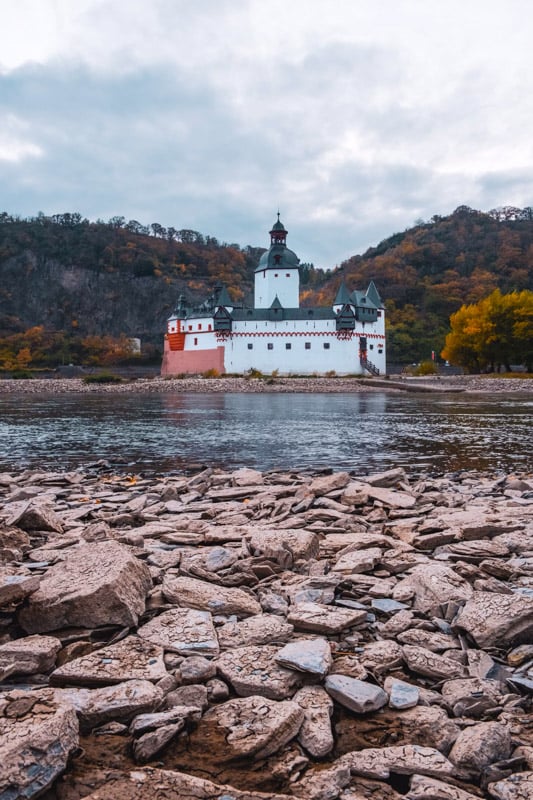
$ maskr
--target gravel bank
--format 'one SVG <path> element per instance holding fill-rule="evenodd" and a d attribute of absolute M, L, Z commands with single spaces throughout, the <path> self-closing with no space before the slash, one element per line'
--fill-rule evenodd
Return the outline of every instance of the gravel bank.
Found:
<path fill-rule="evenodd" d="M 281 378 L 269 379 L 221 378 L 209 379 L 198 377 L 175 379 L 154 378 L 133 380 L 118 384 L 86 384 L 79 378 L 15 380 L 8 379 L 0 380 L 0 394 L 24 393 L 29 394 L 60 393 L 125 393 L 129 392 L 166 393 L 186 392 L 191 393 L 294 393 L 298 392 L 319 393 L 353 393 L 412 390 L 417 387 L 422 391 L 496 393 L 507 392 L 533 394 L 533 380 L 521 378 L 496 378 L 484 376 L 458 376 L 411 378 L 391 376 L 390 380 L 386 379 L 358 378 Z"/>

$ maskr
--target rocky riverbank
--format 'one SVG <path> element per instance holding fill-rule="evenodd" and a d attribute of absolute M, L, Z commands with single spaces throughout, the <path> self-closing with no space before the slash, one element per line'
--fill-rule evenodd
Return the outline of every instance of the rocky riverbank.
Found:
<path fill-rule="evenodd" d="M 533 380 L 519 377 L 508 378 L 477 376 L 427 376 L 422 378 L 395 376 L 375 378 L 341 377 L 273 377 L 254 378 L 236 377 L 207 378 L 200 376 L 191 376 L 180 378 L 141 378 L 115 383 L 85 383 L 82 378 L 0 379 L 0 395 L 17 393 L 32 394 L 69 393 L 174 393 L 178 392 L 195 393 L 294 393 L 298 392 L 315 393 L 351 393 L 392 391 L 477 392 L 492 393 L 513 392 L 533 394 Z"/>
<path fill-rule="evenodd" d="M 104 465 L 69 473 L 26 472 L 0 475 L 0 797 L 54 800 L 207 799 L 309 798 L 313 800 L 525 800 L 533 795 L 533 515 L 533 475 L 460 473 L 411 480 L 401 469 L 363 477 L 343 473 L 319 474 L 213 470 L 154 478 L 114 475 Z"/>

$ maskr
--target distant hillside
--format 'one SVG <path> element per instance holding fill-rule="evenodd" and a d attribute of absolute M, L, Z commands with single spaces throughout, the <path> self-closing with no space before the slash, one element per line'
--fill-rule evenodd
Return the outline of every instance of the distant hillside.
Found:
<path fill-rule="evenodd" d="M 314 302 L 329 302 L 343 278 L 349 287 L 364 287 L 372 278 L 386 302 L 388 325 L 388 362 L 407 363 L 428 358 L 433 350 L 440 354 L 449 325 L 449 316 L 463 304 L 476 302 L 498 288 L 503 292 L 533 288 L 533 209 L 504 208 L 485 213 L 462 206 L 447 217 L 437 216 L 402 233 L 395 234 L 360 256 L 353 256 L 328 276 L 318 291 L 306 297 Z"/>
<path fill-rule="evenodd" d="M 91 223 L 75 213 L 22 219 L 0 212 L 0 338 L 38 326 L 80 336 L 94 335 L 135 336 L 160 348 L 166 320 L 182 292 L 192 299 L 203 299 L 218 281 L 225 283 L 235 302 L 251 302 L 254 270 L 264 248 L 221 243 L 194 230 L 167 228 L 155 223 L 148 227 L 120 217 Z M 395 234 L 360 256 L 354 256 L 329 274 L 305 264 L 302 270 L 302 304 L 331 304 L 343 277 L 349 288 L 364 288 L 373 278 L 388 307 L 389 362 L 407 363 L 428 357 L 432 349 L 439 353 L 443 346 L 450 314 L 467 302 L 475 302 L 499 287 L 503 292 L 533 288 L 533 209 L 505 209 L 484 213 L 463 206 L 447 217 L 435 217 L 402 233 Z"/>
<path fill-rule="evenodd" d="M 161 343 L 166 320 L 175 305 L 179 293 L 185 291 L 193 297 L 203 297 L 217 280 L 225 281 L 236 301 L 250 289 L 253 268 L 263 250 L 251 248 L 240 249 L 238 245 L 222 245 L 215 239 L 191 230 L 166 229 L 156 223 L 147 229 L 138 222 L 115 218 L 107 222 L 90 223 L 77 213 L 27 219 L 14 218 L 0 213 L 0 336 L 24 330 L 36 325 L 43 325 L 48 329 L 87 334 L 103 334 L 137 336 L 154 343 Z"/>

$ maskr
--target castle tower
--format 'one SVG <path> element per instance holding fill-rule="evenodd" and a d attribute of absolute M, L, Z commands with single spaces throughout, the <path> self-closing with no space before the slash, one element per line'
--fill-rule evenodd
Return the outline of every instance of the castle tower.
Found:
<path fill-rule="evenodd" d="M 276 297 L 283 308 L 299 308 L 299 260 L 295 253 L 286 246 L 287 231 L 280 220 L 278 211 L 277 219 L 270 232 L 271 242 L 269 250 L 264 253 L 255 272 L 255 282 L 254 305 L 256 309 L 270 308 Z"/>

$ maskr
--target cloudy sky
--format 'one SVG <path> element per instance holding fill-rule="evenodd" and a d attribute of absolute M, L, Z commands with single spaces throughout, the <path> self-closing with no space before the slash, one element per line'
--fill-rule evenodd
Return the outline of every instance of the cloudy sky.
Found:
<path fill-rule="evenodd" d="M 115 216 L 197 230 L 228 242 L 265 246 L 278 206 L 289 233 L 288 243 L 302 259 L 328 268 L 414 223 L 465 204 L 485 211 L 500 205 L 533 206 L 533 9 L 530 0 L 107 0 L 0 0 L 0 209 L 23 216 L 76 211 L 91 219 Z"/>

